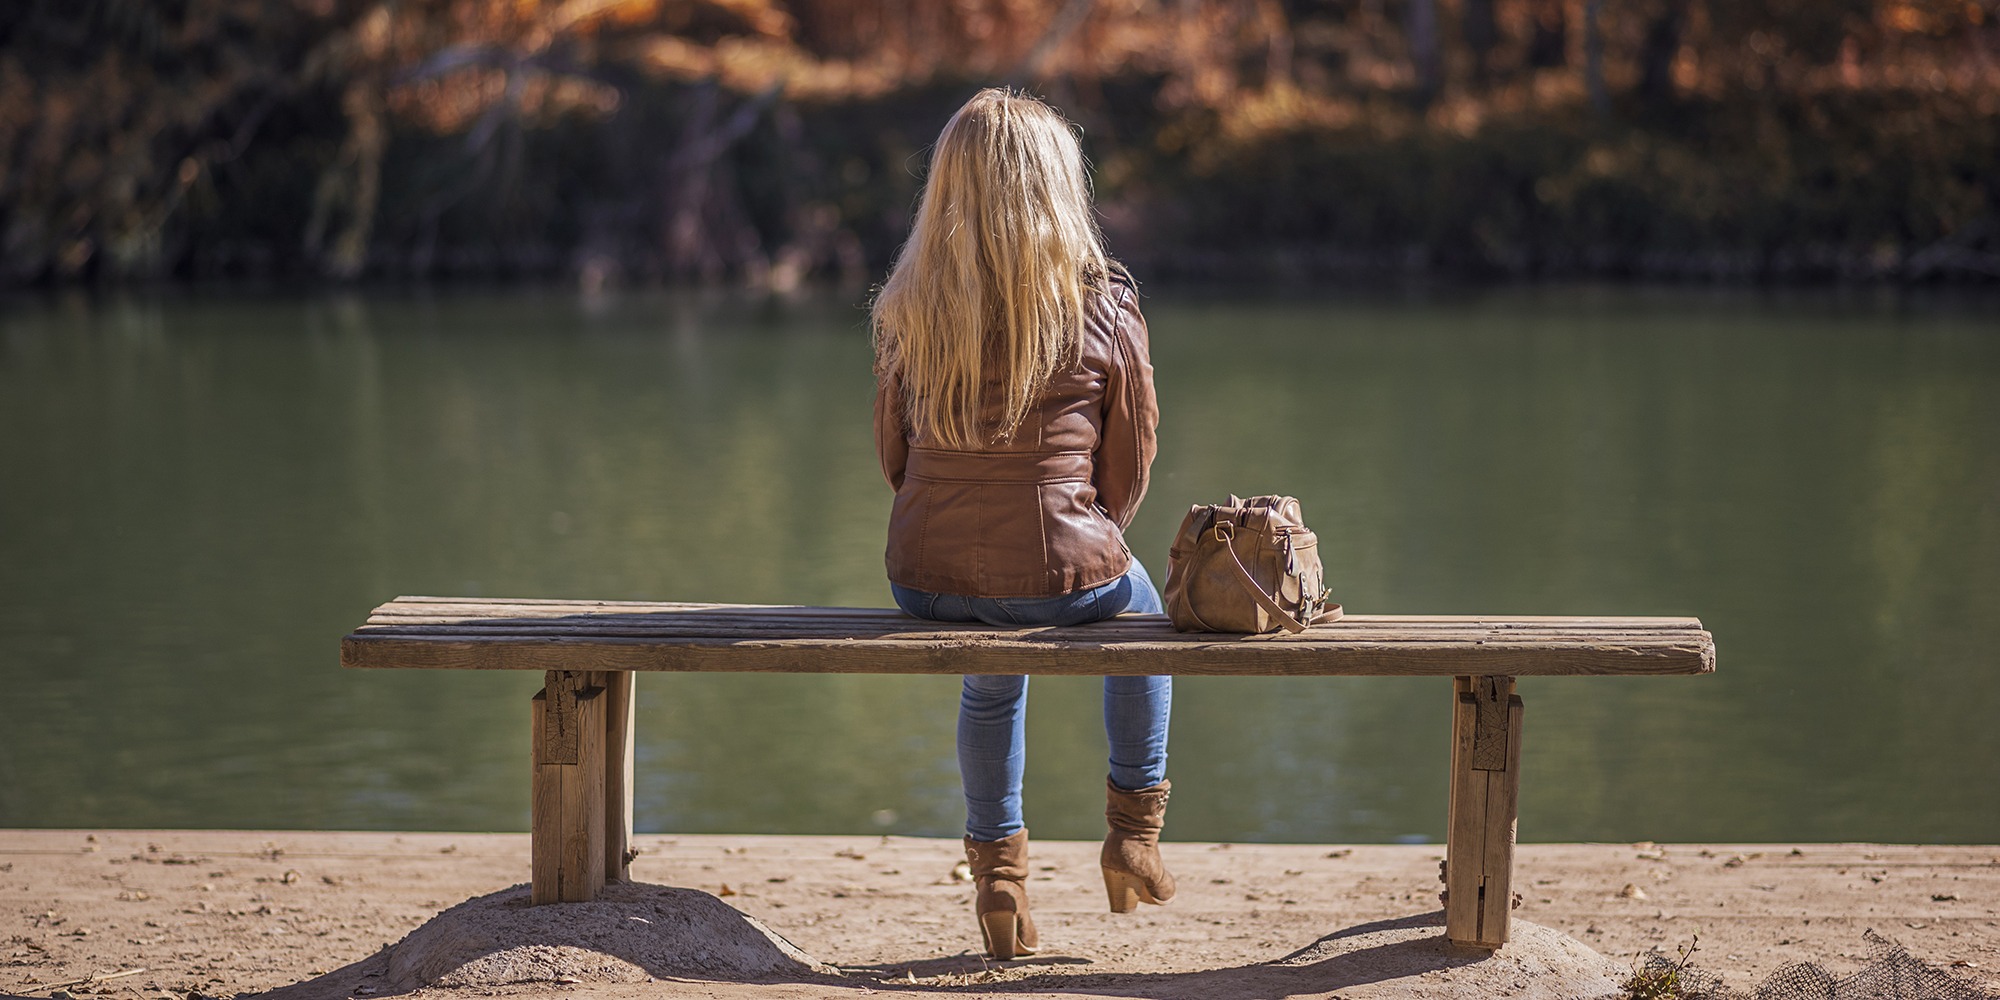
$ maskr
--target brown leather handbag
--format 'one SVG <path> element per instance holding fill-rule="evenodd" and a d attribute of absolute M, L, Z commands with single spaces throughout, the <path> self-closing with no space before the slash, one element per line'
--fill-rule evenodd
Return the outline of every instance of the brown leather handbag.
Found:
<path fill-rule="evenodd" d="M 1290 496 L 1260 496 L 1244 499 L 1231 495 L 1226 503 L 1192 506 L 1171 548 L 1164 597 L 1171 622 L 1178 631 L 1261 633 L 1283 628 L 1295 633 L 1341 617 L 1341 606 L 1327 603 L 1316 535 L 1304 525 L 1298 501 Z"/>

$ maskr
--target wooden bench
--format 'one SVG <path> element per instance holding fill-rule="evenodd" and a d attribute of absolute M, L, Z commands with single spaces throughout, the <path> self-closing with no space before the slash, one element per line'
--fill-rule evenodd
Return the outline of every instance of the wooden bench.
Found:
<path fill-rule="evenodd" d="M 342 664 L 354 668 L 501 669 L 546 671 L 545 687 L 532 698 L 532 897 L 536 903 L 591 900 L 606 880 L 627 879 L 631 857 L 634 673 L 640 671 L 800 672 L 805 673 L 1311 676 L 1436 676 L 1453 678 L 1451 774 L 1444 898 L 1447 936 L 1454 944 L 1497 949 L 1508 937 L 1524 709 L 1513 680 L 1520 675 L 1696 675 L 1714 670 L 1713 637 L 1693 618 L 1354 616 L 1303 633 L 1244 636 L 1173 632 L 1163 616 L 1129 615 L 1085 627 L 1009 629 L 923 622 L 891 610 L 703 604 L 402 597 L 381 606 L 342 642 Z"/>

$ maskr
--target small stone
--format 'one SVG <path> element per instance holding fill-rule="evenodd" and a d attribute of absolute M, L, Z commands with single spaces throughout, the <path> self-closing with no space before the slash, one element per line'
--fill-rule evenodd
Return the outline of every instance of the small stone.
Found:
<path fill-rule="evenodd" d="M 1637 885 L 1632 883 L 1627 883 L 1618 893 L 1618 897 L 1637 900 L 1642 900 L 1647 898 L 1647 893 Z"/>

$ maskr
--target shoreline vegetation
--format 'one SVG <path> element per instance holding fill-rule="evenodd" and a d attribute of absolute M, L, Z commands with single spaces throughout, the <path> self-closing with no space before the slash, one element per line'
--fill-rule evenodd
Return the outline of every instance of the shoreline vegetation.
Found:
<path fill-rule="evenodd" d="M 583 286 L 689 284 L 787 291 L 810 282 L 862 287 L 884 271 L 908 226 L 927 144 L 953 108 L 980 85 L 1014 85 L 1048 98 L 1083 127 L 1110 247 L 1143 278 L 1265 282 L 1391 279 L 2000 283 L 2000 0 L 1749 0 L 973 0 L 949 5 L 913 0 L 520 0 L 510 3 L 338 0 L 272 5 L 253 0 L 90 0 L 16 4 L 0 19 L 0 288 L 208 280 L 545 279 Z"/>

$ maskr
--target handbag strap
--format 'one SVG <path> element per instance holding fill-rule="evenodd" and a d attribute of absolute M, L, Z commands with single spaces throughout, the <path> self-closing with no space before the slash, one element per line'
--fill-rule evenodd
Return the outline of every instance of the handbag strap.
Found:
<path fill-rule="evenodd" d="M 1237 570 L 1242 585 L 1258 604 L 1269 613 L 1289 632 L 1298 633 L 1305 631 L 1308 626 L 1287 611 L 1262 589 L 1243 564 L 1233 547 L 1234 523 L 1220 520 L 1215 525 L 1216 534 Z M 1312 620 L 1314 625 L 1322 620 L 1323 615 Z"/>

